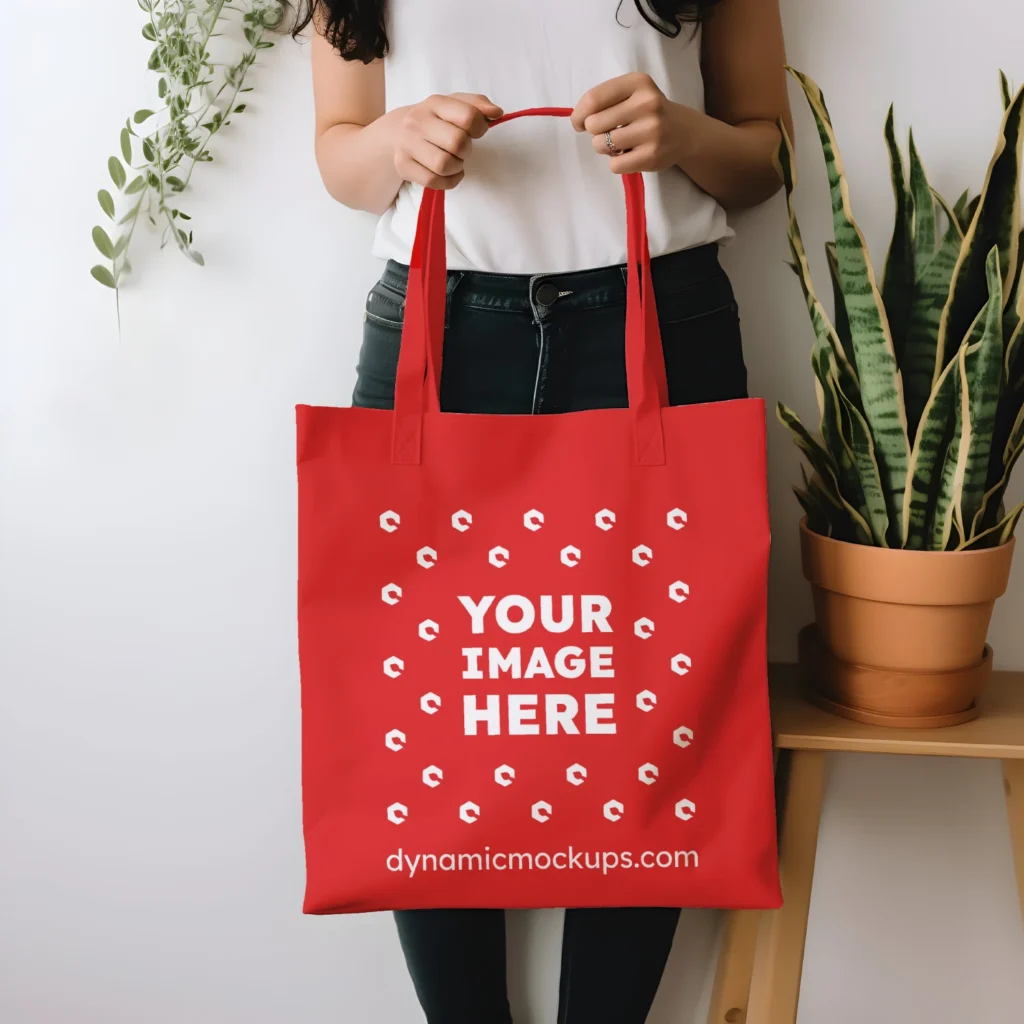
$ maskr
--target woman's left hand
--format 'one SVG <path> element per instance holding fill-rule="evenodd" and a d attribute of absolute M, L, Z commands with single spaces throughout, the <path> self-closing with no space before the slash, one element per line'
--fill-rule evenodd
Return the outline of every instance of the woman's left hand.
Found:
<path fill-rule="evenodd" d="M 642 73 L 631 73 L 607 81 L 588 91 L 574 109 L 571 120 L 577 131 L 591 133 L 594 151 L 610 158 L 610 169 L 617 174 L 645 171 L 659 171 L 680 163 L 686 148 L 687 139 L 693 135 L 695 110 L 668 100 L 650 76 Z"/>

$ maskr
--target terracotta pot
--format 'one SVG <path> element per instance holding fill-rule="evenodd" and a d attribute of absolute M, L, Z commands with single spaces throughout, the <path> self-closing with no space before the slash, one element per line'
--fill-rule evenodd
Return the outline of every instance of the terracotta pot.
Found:
<path fill-rule="evenodd" d="M 977 699 L 985 688 L 992 671 L 992 651 L 987 645 L 982 659 L 973 665 L 950 672 L 912 672 L 869 667 L 842 661 L 833 655 L 821 640 L 816 625 L 810 625 L 801 631 L 799 639 L 800 664 L 808 695 L 813 702 L 836 714 L 869 724 L 898 726 L 904 728 L 933 728 L 963 723 L 978 715 Z"/>
<path fill-rule="evenodd" d="M 816 668 L 823 678 L 822 694 L 834 703 L 885 715 L 916 717 L 949 715 L 966 710 L 980 692 L 992 663 L 986 652 L 986 639 L 995 600 L 1006 591 L 1015 541 L 999 547 L 967 552 L 929 552 L 886 549 L 837 541 L 811 532 L 804 520 L 800 525 L 803 570 L 812 587 L 818 634 L 829 657 Z"/>

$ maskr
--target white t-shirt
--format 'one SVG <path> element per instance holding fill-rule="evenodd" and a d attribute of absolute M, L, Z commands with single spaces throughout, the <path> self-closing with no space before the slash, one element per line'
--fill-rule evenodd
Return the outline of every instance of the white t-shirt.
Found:
<path fill-rule="evenodd" d="M 700 34 L 687 25 L 676 39 L 663 35 L 643 19 L 631 0 L 520 0 L 388 0 L 390 52 L 385 62 L 387 109 L 414 104 L 433 94 L 483 93 L 507 112 L 534 106 L 573 107 L 589 87 L 634 70 L 648 73 L 670 99 L 703 110 L 704 91 L 700 65 Z M 625 215 L 621 181 L 593 149 L 590 135 L 575 132 L 566 119 L 526 118 L 499 125 L 474 144 L 463 182 L 445 197 L 449 268 L 517 274 L 568 272 L 625 262 Z M 645 176 L 651 252 L 654 256 L 732 238 L 723 209 L 677 168 Z M 408 264 L 422 189 L 406 184 L 377 228 L 375 255 Z"/>

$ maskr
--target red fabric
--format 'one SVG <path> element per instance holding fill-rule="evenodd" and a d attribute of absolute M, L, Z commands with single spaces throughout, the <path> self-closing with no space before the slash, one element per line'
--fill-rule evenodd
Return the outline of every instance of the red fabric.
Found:
<path fill-rule="evenodd" d="M 643 180 L 626 176 L 629 270 L 626 349 L 630 408 L 535 417 L 446 414 L 437 409 L 445 302 L 444 193 L 425 191 L 412 259 L 394 411 L 300 406 L 297 411 L 299 491 L 299 627 L 303 712 L 303 801 L 308 913 L 449 907 L 654 906 L 773 907 L 780 905 L 765 651 L 768 530 L 764 403 L 756 399 L 668 409 L 643 207 Z"/>

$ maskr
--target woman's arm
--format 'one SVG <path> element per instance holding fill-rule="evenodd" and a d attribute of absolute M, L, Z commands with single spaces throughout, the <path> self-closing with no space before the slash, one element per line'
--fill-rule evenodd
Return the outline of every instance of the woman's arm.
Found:
<path fill-rule="evenodd" d="M 344 59 L 318 32 L 311 43 L 316 127 L 316 158 L 327 192 L 346 206 L 380 214 L 391 206 L 404 180 L 435 188 L 452 188 L 462 180 L 464 160 L 473 139 L 481 137 L 487 129 L 488 120 L 501 115 L 501 110 L 484 97 L 465 95 L 430 97 L 422 102 L 385 113 L 384 65 L 380 60 L 368 64 Z"/>
<path fill-rule="evenodd" d="M 707 114 L 668 100 L 648 75 L 633 74 L 606 82 L 584 95 L 572 116 L 577 129 L 591 132 L 596 152 L 611 156 L 611 169 L 616 173 L 660 170 L 676 165 L 727 209 L 749 207 L 766 200 L 782 186 L 773 162 L 781 138 L 776 122 L 780 117 L 793 133 L 784 69 L 785 55 L 778 0 L 723 0 L 709 12 L 702 29 L 702 63 L 705 79 Z M 619 155 L 611 155 L 605 136 L 609 131 Z"/>

